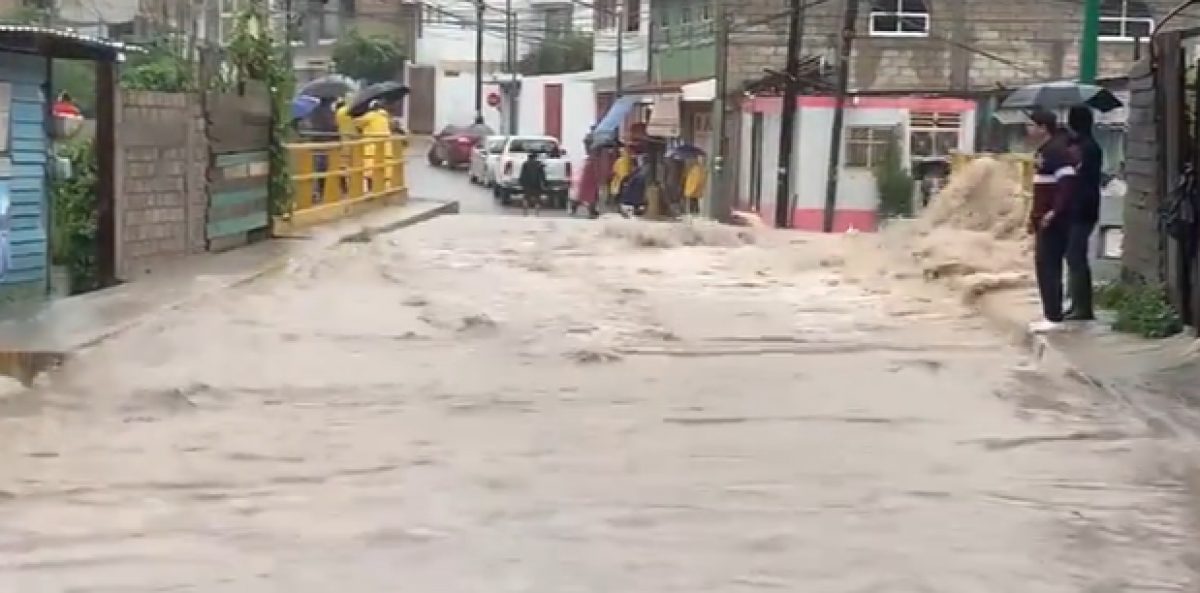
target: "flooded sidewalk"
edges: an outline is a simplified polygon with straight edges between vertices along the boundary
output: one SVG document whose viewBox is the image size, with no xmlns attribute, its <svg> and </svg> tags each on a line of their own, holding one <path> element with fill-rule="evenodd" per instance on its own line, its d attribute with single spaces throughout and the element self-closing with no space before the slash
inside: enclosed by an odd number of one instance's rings
<svg viewBox="0 0 1200 593">
<path fill-rule="evenodd" d="M 735 232 L 628 222 L 456 216 L 296 260 L 277 274 L 169 312 L 98 345 L 11 411 L 0 426 L 0 582 L 12 591 L 394 592 L 439 593 L 595 592 L 940 591 L 1120 592 L 1184 590 L 1192 584 L 1189 469 L 1174 442 L 1070 380 L 1036 371 L 1018 348 L 954 301 L 849 283 L 836 264 L 834 237 L 799 236 L 764 247 Z"/>
</svg>

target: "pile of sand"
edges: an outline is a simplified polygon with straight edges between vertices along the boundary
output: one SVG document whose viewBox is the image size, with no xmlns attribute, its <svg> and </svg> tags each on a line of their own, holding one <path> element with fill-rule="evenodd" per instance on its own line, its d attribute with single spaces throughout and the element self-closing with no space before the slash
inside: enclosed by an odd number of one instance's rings
<svg viewBox="0 0 1200 593">
<path fill-rule="evenodd" d="M 1025 231 L 1028 197 L 1022 190 L 1018 171 L 1013 164 L 982 157 L 954 175 L 945 188 L 932 199 L 919 218 L 890 225 L 880 235 L 878 246 L 890 256 L 903 255 L 897 270 L 895 257 L 881 258 L 889 262 L 887 273 L 895 277 L 921 276 L 927 280 L 945 281 L 964 293 L 966 300 L 971 301 L 990 291 L 1032 285 L 1031 244 Z M 913 267 L 906 267 L 910 259 Z"/>
</svg>

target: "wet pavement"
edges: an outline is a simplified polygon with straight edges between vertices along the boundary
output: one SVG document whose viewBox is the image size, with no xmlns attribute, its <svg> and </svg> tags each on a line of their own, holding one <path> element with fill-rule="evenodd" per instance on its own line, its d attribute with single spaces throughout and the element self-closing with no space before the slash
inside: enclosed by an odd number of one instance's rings
<svg viewBox="0 0 1200 593">
<path fill-rule="evenodd" d="M 553 593 L 1010 591 L 1112 593 L 1192 590 L 1192 469 L 1179 445 L 1082 385 L 1030 368 L 1020 351 L 949 301 L 846 282 L 831 259 L 837 237 L 769 237 L 770 245 L 742 245 L 736 231 L 628 222 L 463 215 L 444 218 L 295 262 L 287 271 L 169 313 L 88 350 L 50 383 L 9 402 L 0 432 L 0 586 L 19 592 L 267 592 Z M 469 212 L 472 188 L 463 179 L 457 197 Z"/>
</svg>

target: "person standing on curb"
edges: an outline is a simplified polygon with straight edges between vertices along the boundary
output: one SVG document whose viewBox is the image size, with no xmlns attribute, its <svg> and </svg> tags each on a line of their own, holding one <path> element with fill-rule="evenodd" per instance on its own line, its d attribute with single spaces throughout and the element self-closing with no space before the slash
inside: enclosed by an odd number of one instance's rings
<svg viewBox="0 0 1200 593">
<path fill-rule="evenodd" d="M 1076 177 L 1076 159 L 1066 136 L 1059 131 L 1057 116 L 1052 112 L 1041 110 L 1031 113 L 1027 131 L 1032 145 L 1036 147 L 1032 203 L 1029 221 L 1029 232 L 1035 236 L 1035 273 L 1043 311 L 1043 319 L 1032 322 L 1029 327 L 1030 332 L 1043 333 L 1059 330 L 1064 319 L 1063 306 L 1063 264 L 1067 251 Z"/>
<path fill-rule="evenodd" d="M 1093 136 L 1094 118 L 1093 111 L 1084 105 L 1069 109 L 1067 121 L 1068 128 L 1071 133 L 1070 144 L 1078 159 L 1076 167 L 1074 190 L 1071 200 L 1070 218 L 1067 222 L 1067 241 L 1065 257 L 1068 271 L 1068 292 L 1071 304 L 1065 315 L 1066 321 L 1091 321 L 1095 319 L 1093 303 L 1093 287 L 1089 253 L 1090 239 L 1099 221 L 1104 151 Z"/>
</svg>

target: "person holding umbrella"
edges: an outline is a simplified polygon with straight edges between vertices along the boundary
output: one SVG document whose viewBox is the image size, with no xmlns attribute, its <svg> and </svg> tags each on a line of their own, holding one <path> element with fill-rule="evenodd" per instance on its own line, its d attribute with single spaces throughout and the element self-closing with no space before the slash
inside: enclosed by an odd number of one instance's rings
<svg viewBox="0 0 1200 593">
<path fill-rule="evenodd" d="M 1030 114 L 1027 130 L 1031 144 L 1036 147 L 1032 203 L 1027 229 L 1035 238 L 1035 274 L 1043 311 L 1043 319 L 1031 323 L 1029 329 L 1036 334 L 1059 330 L 1064 319 L 1063 306 L 1063 263 L 1067 253 L 1075 192 L 1077 159 L 1066 137 L 1059 129 L 1057 116 L 1051 111 L 1037 110 Z"/>
<path fill-rule="evenodd" d="M 1095 319 L 1093 304 L 1093 288 L 1089 254 L 1090 239 L 1099 221 L 1104 153 L 1093 134 L 1094 120 L 1093 110 L 1087 106 L 1077 105 L 1068 110 L 1067 123 L 1070 134 L 1070 144 L 1077 159 L 1076 172 L 1067 231 L 1066 260 L 1068 272 L 1068 292 L 1071 304 L 1064 317 L 1068 321 L 1091 321 Z"/>
<path fill-rule="evenodd" d="M 392 133 L 391 116 L 387 108 L 390 103 L 402 100 L 409 92 L 409 87 L 393 82 L 386 82 L 372 85 L 356 93 L 347 103 L 349 114 L 364 137 L 390 137 Z M 377 189 L 379 182 L 389 180 L 391 176 L 391 166 L 385 166 L 382 172 L 375 168 L 380 164 L 375 162 L 376 148 L 375 144 L 368 144 L 364 149 L 365 162 L 364 166 L 368 167 L 366 174 L 369 183 Z M 384 142 L 384 152 L 381 156 L 389 161 L 393 158 L 393 147 L 391 142 Z"/>
<path fill-rule="evenodd" d="M 377 143 L 369 143 L 363 148 L 365 173 L 367 191 L 377 191 L 382 187 L 381 183 L 387 183 L 391 178 L 391 167 L 384 164 L 393 160 L 393 150 L 390 142 L 384 142 L 382 154 L 378 154 Z M 389 138 L 391 134 L 390 116 L 380 100 L 374 100 L 367 108 L 363 114 L 354 120 L 357 127 L 365 139 Z M 385 162 L 376 162 L 376 156 L 382 158 Z"/>
</svg>

